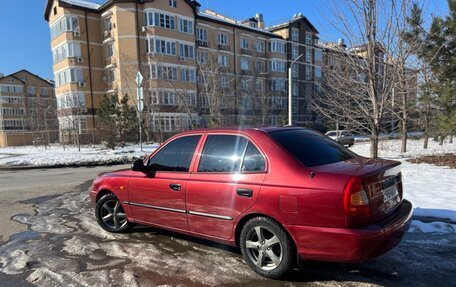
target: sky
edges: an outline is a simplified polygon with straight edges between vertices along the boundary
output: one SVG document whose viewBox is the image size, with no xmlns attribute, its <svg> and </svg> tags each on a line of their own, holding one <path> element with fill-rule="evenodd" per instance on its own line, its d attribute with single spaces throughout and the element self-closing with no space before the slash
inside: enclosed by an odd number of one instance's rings
<svg viewBox="0 0 456 287">
<path fill-rule="evenodd" d="M 50 47 L 50 35 L 48 23 L 44 19 L 44 11 L 46 0 L 0 0 L 0 73 L 9 74 L 22 69 L 26 69 L 44 78 L 53 79 L 52 66 L 52 59 Z M 289 20 L 294 14 L 302 12 L 317 29 L 320 33 L 320 39 L 326 41 L 337 41 L 341 36 L 335 28 L 327 23 L 327 8 L 331 6 L 334 0 L 199 0 L 202 9 L 208 8 L 238 20 L 251 17 L 258 13 L 263 13 L 266 26 L 277 24 Z M 446 0 L 419 0 L 428 7 L 429 14 L 441 16 L 446 15 L 448 10 Z M 92 0 L 97 3 L 102 0 Z"/>
</svg>

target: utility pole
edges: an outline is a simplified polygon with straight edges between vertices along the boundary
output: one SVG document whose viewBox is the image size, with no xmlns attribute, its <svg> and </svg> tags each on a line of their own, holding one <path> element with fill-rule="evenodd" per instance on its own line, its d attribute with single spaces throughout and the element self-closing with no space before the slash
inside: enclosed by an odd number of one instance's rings
<svg viewBox="0 0 456 287">
<path fill-rule="evenodd" d="M 137 108 L 138 114 L 139 132 L 140 150 L 143 151 L 142 140 L 142 113 L 144 105 L 143 102 L 143 89 L 141 85 L 142 85 L 143 77 L 139 70 L 138 72 L 135 81 L 137 85 Z"/>
<path fill-rule="evenodd" d="M 301 53 L 298 57 L 291 62 L 289 67 L 288 70 L 288 125 L 291 126 L 292 126 L 292 65 L 299 59 L 304 55 L 302 54 Z"/>
</svg>

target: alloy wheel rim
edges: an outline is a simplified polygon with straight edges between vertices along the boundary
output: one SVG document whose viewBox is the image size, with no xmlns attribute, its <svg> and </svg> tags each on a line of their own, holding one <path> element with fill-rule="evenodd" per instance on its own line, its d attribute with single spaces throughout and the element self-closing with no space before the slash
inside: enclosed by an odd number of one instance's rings
<svg viewBox="0 0 456 287">
<path fill-rule="evenodd" d="M 100 213 L 100 217 L 103 223 L 110 228 L 115 230 L 122 229 L 128 222 L 124 211 L 119 201 L 117 200 L 109 200 L 102 205 Z"/>
<path fill-rule="evenodd" d="M 282 245 L 277 235 L 268 228 L 261 226 L 256 226 L 247 233 L 245 245 L 249 259 L 258 267 L 262 269 L 267 271 L 272 270 L 278 267 L 282 261 L 283 257 L 283 252 Z"/>
</svg>

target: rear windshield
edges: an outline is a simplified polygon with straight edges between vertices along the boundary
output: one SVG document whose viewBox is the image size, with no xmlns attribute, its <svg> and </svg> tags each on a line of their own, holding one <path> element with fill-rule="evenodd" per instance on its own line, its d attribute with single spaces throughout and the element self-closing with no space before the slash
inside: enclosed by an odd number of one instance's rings
<svg viewBox="0 0 456 287">
<path fill-rule="evenodd" d="M 293 130 L 286 130 L 271 132 L 270 136 L 289 151 L 295 158 L 302 162 L 305 166 L 309 167 L 323 165 L 347 160 L 358 156 L 353 152 L 339 144 L 320 134 L 311 130 L 299 129 L 295 129 Z"/>
</svg>

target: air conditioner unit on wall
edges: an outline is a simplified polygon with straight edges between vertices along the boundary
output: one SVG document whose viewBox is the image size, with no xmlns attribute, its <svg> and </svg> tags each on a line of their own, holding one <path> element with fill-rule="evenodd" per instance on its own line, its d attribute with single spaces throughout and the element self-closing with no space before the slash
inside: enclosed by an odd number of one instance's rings
<svg viewBox="0 0 456 287">
<path fill-rule="evenodd" d="M 77 60 L 77 62 L 82 63 L 84 61 L 82 57 L 78 57 Z"/>
<path fill-rule="evenodd" d="M 75 30 L 73 33 L 74 36 L 79 37 L 80 35 L 80 31 L 79 30 Z"/>
<path fill-rule="evenodd" d="M 78 86 L 81 87 L 85 87 L 86 86 L 85 82 L 78 82 Z"/>
</svg>

